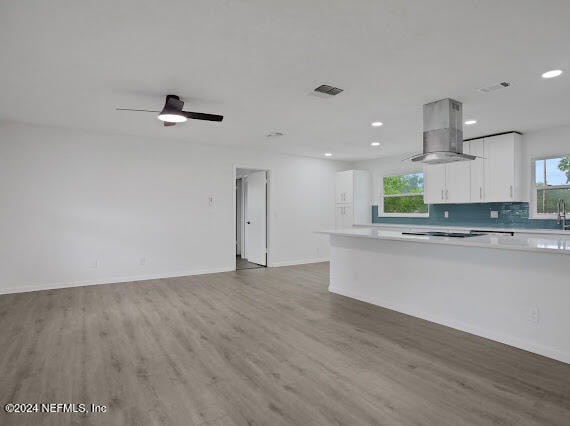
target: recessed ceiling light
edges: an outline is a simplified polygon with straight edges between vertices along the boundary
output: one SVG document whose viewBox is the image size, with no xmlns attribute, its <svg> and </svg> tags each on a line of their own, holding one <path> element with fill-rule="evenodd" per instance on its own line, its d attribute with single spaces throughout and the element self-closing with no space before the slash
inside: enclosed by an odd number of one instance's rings
<svg viewBox="0 0 570 426">
<path fill-rule="evenodd" d="M 324 156 L 329 157 L 333 156 L 332 155 L 332 153 L 328 152 L 324 154 Z"/>
<path fill-rule="evenodd" d="M 376 142 L 371 142 L 371 143 L 370 145 L 375 147 L 380 146 L 380 142 L 374 141 Z"/>
<path fill-rule="evenodd" d="M 383 123 L 379 121 L 374 121 L 376 122 L 372 122 L 371 125 L 373 127 L 379 127 L 383 125 Z"/>
<path fill-rule="evenodd" d="M 562 70 L 551 70 L 546 72 L 545 72 L 542 74 L 542 78 L 547 79 L 548 79 L 560 76 L 563 72 Z"/>
<path fill-rule="evenodd" d="M 466 125 L 473 125 L 477 123 L 477 120 L 467 120 L 463 123 Z"/>
</svg>

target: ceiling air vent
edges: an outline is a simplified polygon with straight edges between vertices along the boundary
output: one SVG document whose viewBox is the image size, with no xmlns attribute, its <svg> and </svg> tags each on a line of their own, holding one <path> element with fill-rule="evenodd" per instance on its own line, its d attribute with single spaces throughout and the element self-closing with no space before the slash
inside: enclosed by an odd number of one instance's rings
<svg viewBox="0 0 570 426">
<path fill-rule="evenodd" d="M 321 85 L 313 90 L 316 92 L 326 94 L 331 96 L 335 96 L 344 91 L 342 89 L 328 85 Z"/>
<path fill-rule="evenodd" d="M 477 89 L 481 92 L 486 94 L 489 93 L 502 89 L 509 87 L 511 84 L 507 82 L 502 82 L 497 84 L 486 87 L 481 88 Z"/>
<path fill-rule="evenodd" d="M 266 137 L 271 138 L 280 137 L 284 135 L 284 133 L 277 131 L 272 131 L 266 135 Z"/>
</svg>

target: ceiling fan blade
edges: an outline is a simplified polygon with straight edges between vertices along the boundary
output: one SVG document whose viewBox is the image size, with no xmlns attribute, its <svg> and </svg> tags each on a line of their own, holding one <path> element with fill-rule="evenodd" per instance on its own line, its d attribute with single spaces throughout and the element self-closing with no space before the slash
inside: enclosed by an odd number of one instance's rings
<svg viewBox="0 0 570 426">
<path fill-rule="evenodd" d="M 150 110 L 136 109 L 120 108 L 116 108 L 116 110 L 121 111 L 126 111 L 143 112 L 149 112 L 158 113 L 161 111 Z"/>
<path fill-rule="evenodd" d="M 164 127 L 173 126 L 177 123 L 164 121 L 163 123 Z"/>
<path fill-rule="evenodd" d="M 177 111 L 181 111 L 184 105 L 184 102 L 180 100 L 179 96 L 173 95 L 167 95 L 165 104 L 164 109 L 164 110 L 168 109 L 172 109 Z"/>
<path fill-rule="evenodd" d="M 218 115 L 202 113 L 186 111 L 183 111 L 187 118 L 200 120 L 213 121 L 220 122 L 222 121 L 224 117 L 220 115 Z"/>
</svg>

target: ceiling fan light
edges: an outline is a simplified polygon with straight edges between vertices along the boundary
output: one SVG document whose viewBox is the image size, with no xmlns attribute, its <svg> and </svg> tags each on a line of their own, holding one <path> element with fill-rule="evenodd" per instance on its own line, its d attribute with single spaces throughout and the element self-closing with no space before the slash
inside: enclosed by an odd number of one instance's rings
<svg viewBox="0 0 570 426">
<path fill-rule="evenodd" d="M 187 117 L 177 112 L 163 111 L 158 115 L 158 119 L 165 122 L 178 123 L 187 121 Z"/>
</svg>

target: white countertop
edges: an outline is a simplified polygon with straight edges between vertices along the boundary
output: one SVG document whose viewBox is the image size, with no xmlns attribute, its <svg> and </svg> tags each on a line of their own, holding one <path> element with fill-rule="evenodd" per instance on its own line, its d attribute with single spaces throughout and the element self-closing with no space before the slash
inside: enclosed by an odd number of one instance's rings
<svg viewBox="0 0 570 426">
<path fill-rule="evenodd" d="M 360 238 L 402 241 L 418 243 L 425 243 L 487 248 L 549 253 L 570 255 L 570 236 L 553 234 L 553 235 L 544 234 L 542 235 L 527 234 L 511 236 L 509 235 L 495 235 L 491 234 L 474 237 L 462 238 L 416 235 L 402 235 L 402 229 L 373 228 L 355 227 L 353 228 L 332 230 L 326 231 L 318 231 L 318 233 L 326 234 L 336 236 L 342 236 Z M 404 226 L 404 232 L 416 227 L 408 227 Z M 438 228 L 430 227 L 432 229 Z"/>
<path fill-rule="evenodd" d="M 566 235 L 570 238 L 570 230 L 563 231 L 559 229 L 520 228 L 503 228 L 479 226 L 454 226 L 432 225 L 399 224 L 388 223 L 368 223 L 370 224 L 355 225 L 355 227 L 364 228 L 374 228 L 397 229 L 411 229 L 434 230 L 448 230 L 452 232 L 459 231 L 469 232 L 470 230 L 474 230 L 502 232 L 513 232 L 517 234 L 543 234 Z"/>
</svg>

